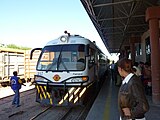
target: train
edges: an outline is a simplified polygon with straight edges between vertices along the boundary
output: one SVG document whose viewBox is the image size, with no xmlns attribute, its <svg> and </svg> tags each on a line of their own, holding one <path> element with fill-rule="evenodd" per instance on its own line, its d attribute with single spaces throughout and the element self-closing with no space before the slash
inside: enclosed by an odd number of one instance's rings
<svg viewBox="0 0 160 120">
<path fill-rule="evenodd" d="M 6 87 L 10 85 L 10 80 L 9 80 L 12 75 L 13 77 L 13 71 L 17 71 L 18 73 L 18 77 L 19 77 L 25 82 L 30 82 L 33 78 L 34 80 L 35 68 L 36 68 L 37 58 L 39 57 L 39 53 L 38 51 L 34 53 L 34 56 L 32 60 L 30 60 L 30 54 L 31 50 L 23 50 L 10 48 L 0 47 L 0 87 Z"/>
<path fill-rule="evenodd" d="M 65 31 L 65 34 L 60 36 L 59 38 L 50 41 L 42 48 L 36 48 L 32 49 L 30 54 L 30 58 L 31 60 L 34 55 L 34 51 L 41 51 L 40 55 L 39 56 L 36 68 L 36 72 L 34 78 L 35 85 L 36 91 L 36 102 L 40 102 L 38 103 L 45 105 L 59 106 L 78 105 L 82 105 L 86 95 L 85 96 L 86 91 L 94 85 L 94 90 L 100 84 L 101 80 L 101 78 L 105 75 L 107 68 L 107 57 L 100 49 L 93 40 L 93 42 L 90 41 L 90 40 L 79 35 L 72 35 L 69 33 Z"/>
</svg>

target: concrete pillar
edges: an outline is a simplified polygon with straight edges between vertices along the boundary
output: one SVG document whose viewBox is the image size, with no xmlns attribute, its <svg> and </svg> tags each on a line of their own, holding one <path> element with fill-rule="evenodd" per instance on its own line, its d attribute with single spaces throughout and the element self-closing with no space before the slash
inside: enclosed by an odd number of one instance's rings
<svg viewBox="0 0 160 120">
<path fill-rule="evenodd" d="M 159 47 L 160 49 L 159 39 L 160 35 L 159 30 L 160 11 L 160 7 L 156 7 L 157 6 L 153 7 L 149 7 L 146 11 L 146 21 L 149 22 L 150 39 L 151 47 L 151 64 L 152 80 L 152 95 L 153 103 L 158 104 L 160 104 L 160 52 Z"/>
</svg>

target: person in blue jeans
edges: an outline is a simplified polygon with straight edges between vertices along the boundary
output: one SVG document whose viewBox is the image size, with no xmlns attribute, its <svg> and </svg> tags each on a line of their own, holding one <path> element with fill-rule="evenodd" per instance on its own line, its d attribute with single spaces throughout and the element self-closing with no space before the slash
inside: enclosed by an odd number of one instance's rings
<svg viewBox="0 0 160 120">
<path fill-rule="evenodd" d="M 20 105 L 20 94 L 19 90 L 21 89 L 21 85 L 24 85 L 22 82 L 18 76 L 17 78 L 17 71 L 14 71 L 13 74 L 14 75 L 10 78 L 11 88 L 14 92 L 15 93 L 14 96 L 12 103 L 12 105 L 16 105 L 16 107 L 19 107 Z"/>
</svg>

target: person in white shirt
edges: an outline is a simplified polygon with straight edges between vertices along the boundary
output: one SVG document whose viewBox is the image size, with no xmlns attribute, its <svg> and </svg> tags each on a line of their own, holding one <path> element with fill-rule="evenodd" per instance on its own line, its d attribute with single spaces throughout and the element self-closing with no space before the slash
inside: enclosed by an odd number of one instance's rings
<svg viewBox="0 0 160 120">
<path fill-rule="evenodd" d="M 145 95 L 144 88 L 142 82 L 139 77 L 132 73 L 132 61 L 126 58 L 121 58 L 117 63 L 118 67 L 118 71 L 120 75 L 123 79 L 122 84 L 119 90 L 118 97 L 118 104 L 120 115 L 120 120 L 146 120 L 145 118 L 145 114 L 149 109 L 149 105 Z"/>
<path fill-rule="evenodd" d="M 135 70 L 135 72 L 134 73 L 139 77 L 142 75 L 141 72 L 140 68 L 138 66 L 138 62 L 135 62 L 133 67 Z"/>
</svg>

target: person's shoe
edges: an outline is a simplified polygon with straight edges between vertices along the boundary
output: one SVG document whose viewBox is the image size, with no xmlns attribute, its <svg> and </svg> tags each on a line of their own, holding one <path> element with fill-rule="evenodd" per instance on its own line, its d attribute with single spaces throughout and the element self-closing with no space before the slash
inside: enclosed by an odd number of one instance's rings
<svg viewBox="0 0 160 120">
<path fill-rule="evenodd" d="M 15 105 L 17 103 L 12 103 L 12 105 Z"/>
<path fill-rule="evenodd" d="M 20 107 L 22 105 L 18 105 L 15 107 Z"/>
</svg>

